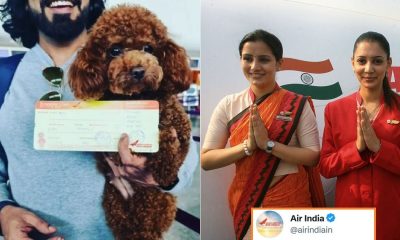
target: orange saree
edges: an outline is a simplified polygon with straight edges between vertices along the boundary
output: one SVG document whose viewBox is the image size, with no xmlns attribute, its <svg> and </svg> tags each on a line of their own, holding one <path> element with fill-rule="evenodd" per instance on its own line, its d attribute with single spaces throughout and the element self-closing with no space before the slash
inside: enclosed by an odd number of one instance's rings
<svg viewBox="0 0 400 240">
<path fill-rule="evenodd" d="M 236 173 L 228 193 L 230 208 L 234 218 L 234 226 L 237 239 L 243 239 L 250 225 L 251 207 L 260 207 L 265 199 L 268 190 L 279 164 L 280 159 L 259 149 L 257 149 L 252 155 L 244 158 L 236 162 Z M 302 111 L 307 98 L 302 96 L 277 87 L 275 91 L 259 99 L 254 103 L 258 105 L 260 115 L 268 130 L 269 136 L 273 140 L 287 145 L 296 129 Z M 248 107 L 232 119 L 228 124 L 230 131 L 230 145 L 233 146 L 240 144 L 247 138 L 248 133 L 249 115 Z M 313 168 L 307 168 L 311 198 L 313 206 L 324 206 L 324 200 L 322 186 L 319 177 L 319 173 Z"/>
</svg>

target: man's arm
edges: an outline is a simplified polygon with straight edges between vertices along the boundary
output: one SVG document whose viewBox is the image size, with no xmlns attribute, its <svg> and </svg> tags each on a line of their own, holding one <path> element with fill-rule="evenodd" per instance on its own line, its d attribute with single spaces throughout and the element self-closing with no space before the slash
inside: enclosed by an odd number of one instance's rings
<svg viewBox="0 0 400 240">
<path fill-rule="evenodd" d="M 18 206 L 18 204 L 12 199 L 9 187 L 7 167 L 7 160 L 2 146 L 0 142 L 0 149 L 1 153 L 0 158 L 0 212 L 5 207 L 9 205 Z"/>
<path fill-rule="evenodd" d="M 129 147 L 129 140 L 128 135 L 124 134 L 120 137 L 118 148 L 122 163 L 122 165 L 116 165 L 112 160 L 104 156 L 113 172 L 113 176 L 109 182 L 112 184 L 118 189 L 125 199 L 129 198 L 133 193 L 130 184 L 125 178 L 149 186 L 160 186 L 154 179 L 151 173 L 145 170 L 145 163 L 148 159 L 143 156 L 139 156 L 135 154 L 131 154 Z M 173 194 L 177 194 L 185 188 L 191 185 L 194 173 L 198 165 L 199 159 L 197 148 L 197 144 L 191 139 L 188 153 L 179 170 L 177 178 L 171 185 L 161 188 L 165 191 Z"/>
<path fill-rule="evenodd" d="M 12 198 L 9 187 L 8 182 L 8 175 L 6 161 L 4 156 L 1 158 L 0 156 L 0 219 L 1 233 L 4 235 L 5 239 L 28 239 L 28 233 L 35 229 L 44 234 L 51 234 L 56 232 L 56 228 L 51 226 L 46 222 L 38 217 L 34 214 L 18 206 L 18 205 Z M 53 239 L 58 239 L 60 238 L 54 237 Z"/>
</svg>

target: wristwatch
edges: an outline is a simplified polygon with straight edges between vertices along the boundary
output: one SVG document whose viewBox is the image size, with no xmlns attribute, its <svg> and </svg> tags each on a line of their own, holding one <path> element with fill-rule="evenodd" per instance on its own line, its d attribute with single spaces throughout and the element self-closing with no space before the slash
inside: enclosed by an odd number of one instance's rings
<svg viewBox="0 0 400 240">
<path fill-rule="evenodd" d="M 275 146 L 275 142 L 271 140 L 268 140 L 267 143 L 265 151 L 268 153 L 271 153 L 273 149 Z"/>
<path fill-rule="evenodd" d="M 179 182 L 179 177 L 177 177 L 174 182 L 167 186 L 160 186 L 161 189 L 165 191 L 169 191 L 173 189 Z"/>
</svg>

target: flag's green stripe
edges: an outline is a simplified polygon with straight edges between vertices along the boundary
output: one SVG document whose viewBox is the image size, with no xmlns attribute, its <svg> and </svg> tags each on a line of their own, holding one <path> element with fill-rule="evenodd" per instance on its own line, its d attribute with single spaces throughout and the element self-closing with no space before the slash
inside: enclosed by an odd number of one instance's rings
<svg viewBox="0 0 400 240">
<path fill-rule="evenodd" d="M 335 84 L 327 86 L 315 86 L 300 84 L 289 84 L 281 86 L 283 88 L 293 92 L 301 94 L 307 96 L 311 96 L 313 99 L 326 100 L 337 98 L 338 96 L 342 95 L 342 91 L 339 82 L 336 82 Z"/>
</svg>

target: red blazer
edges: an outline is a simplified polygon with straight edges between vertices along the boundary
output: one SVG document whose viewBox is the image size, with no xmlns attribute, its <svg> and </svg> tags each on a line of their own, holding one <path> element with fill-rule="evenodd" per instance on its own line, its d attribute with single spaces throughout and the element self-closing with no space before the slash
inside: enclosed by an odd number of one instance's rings
<svg viewBox="0 0 400 240">
<path fill-rule="evenodd" d="M 325 125 L 322 144 L 321 157 L 319 165 L 321 174 L 328 178 L 337 177 L 335 201 L 335 207 L 376 207 L 376 212 L 377 240 L 396 240 L 400 239 L 400 124 L 389 124 L 386 120 L 400 120 L 400 110 L 395 105 L 391 110 L 386 106 L 381 109 L 372 125 L 377 136 L 381 141 L 381 146 L 379 151 L 375 154 L 369 150 L 359 153 L 356 147 L 356 125 L 357 127 L 356 110 L 357 104 L 356 97 L 356 93 L 335 101 L 328 104 L 325 109 Z M 400 95 L 396 98 L 400 103 Z"/>
</svg>

